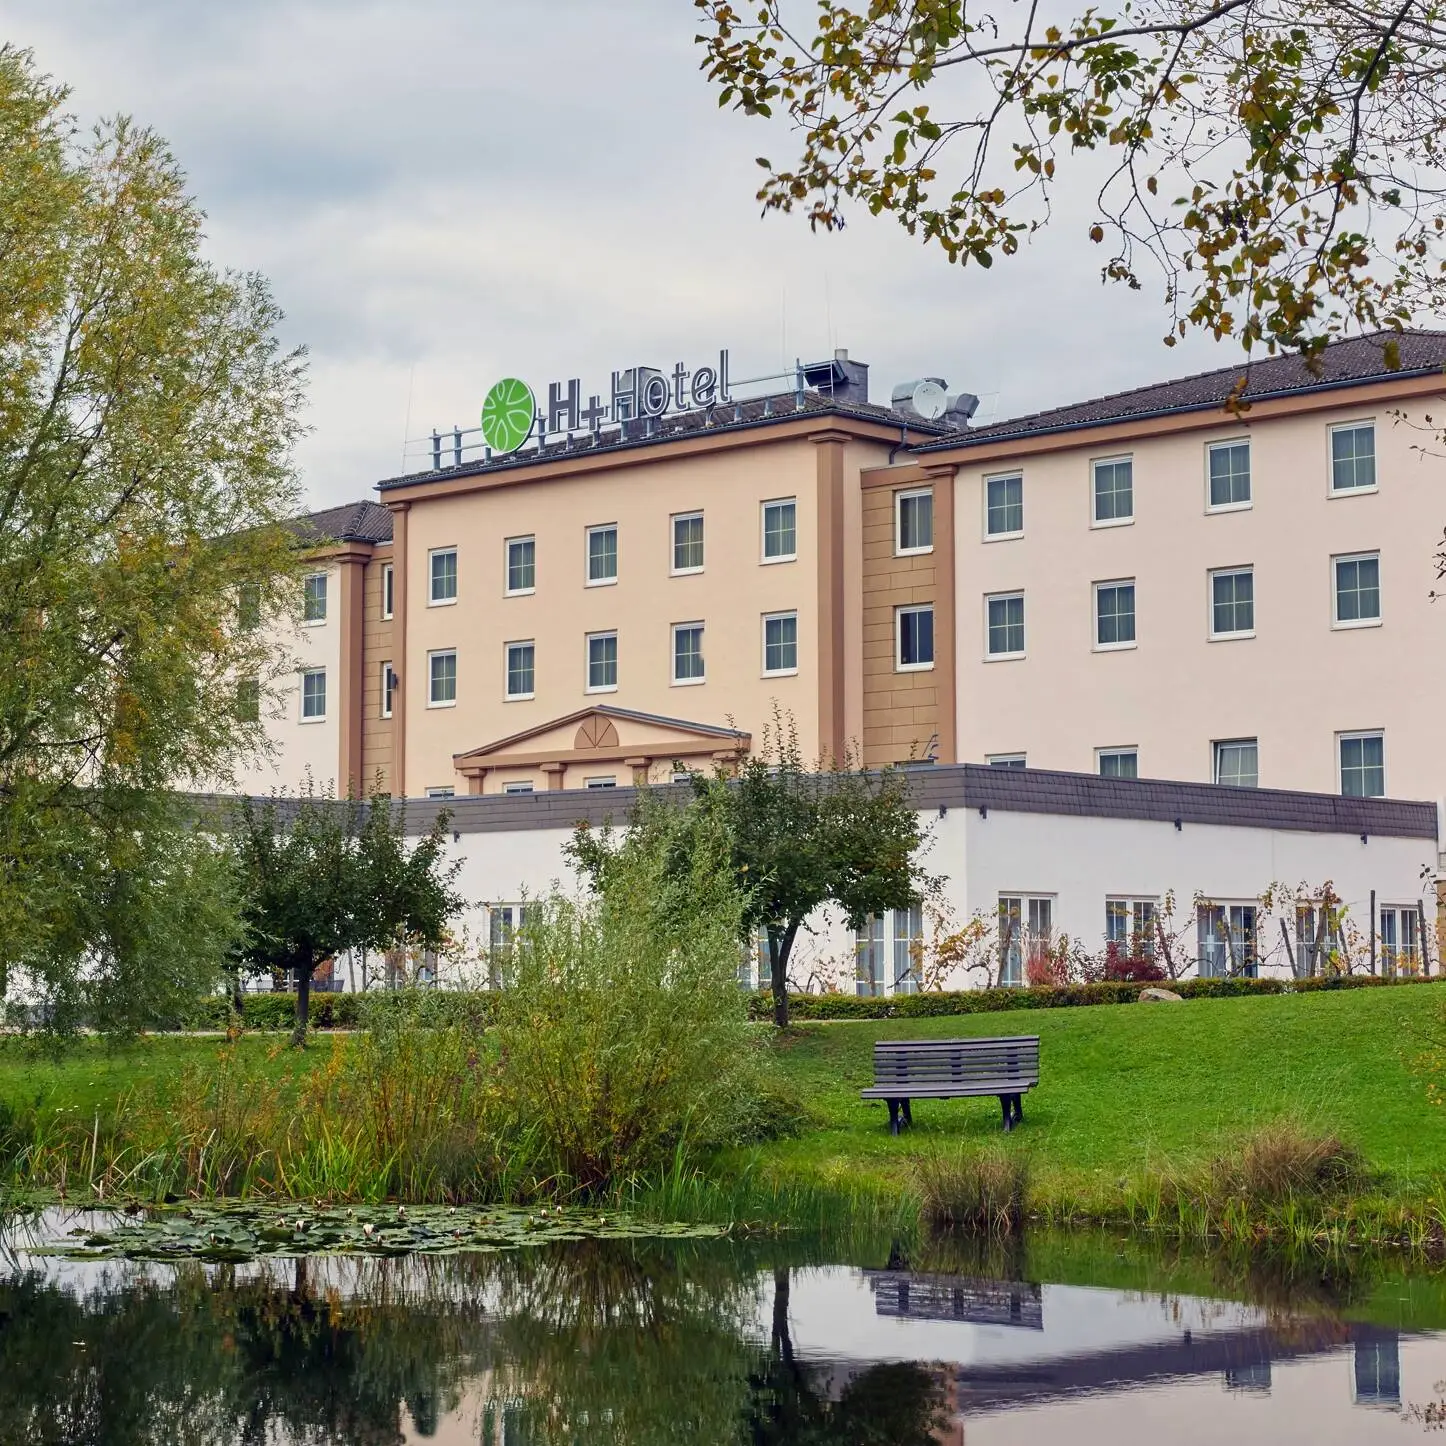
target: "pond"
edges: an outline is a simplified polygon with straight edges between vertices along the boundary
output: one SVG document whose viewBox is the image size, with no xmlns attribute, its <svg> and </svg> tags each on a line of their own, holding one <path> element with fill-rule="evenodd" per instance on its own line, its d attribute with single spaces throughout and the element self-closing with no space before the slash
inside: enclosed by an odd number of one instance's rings
<svg viewBox="0 0 1446 1446">
<path fill-rule="evenodd" d="M 654 1237 L 639 1233 L 413 1254 L 253 1254 L 225 1260 L 79 1259 L 42 1252 L 46 1241 L 113 1242 L 120 1217 L 51 1213 L 0 1222 L 0 1441 L 7 1446 L 152 1443 L 481 1443 L 486 1446 L 796 1443 L 800 1446 L 943 1446 L 1140 1441 L 1365 1443 L 1416 1440 L 1446 1419 L 1446 1273 L 1358 1257 L 1241 1263 L 1099 1236 L 1037 1236 L 1011 1252 L 955 1242 L 857 1241 L 847 1247 L 800 1240 Z"/>
</svg>

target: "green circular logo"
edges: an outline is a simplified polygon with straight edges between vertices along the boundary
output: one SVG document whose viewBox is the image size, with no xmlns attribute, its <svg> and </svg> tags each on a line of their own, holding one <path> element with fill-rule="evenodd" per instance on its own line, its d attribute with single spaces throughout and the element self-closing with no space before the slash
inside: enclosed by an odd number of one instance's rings
<svg viewBox="0 0 1446 1446">
<path fill-rule="evenodd" d="M 485 397 L 481 413 L 481 428 L 484 440 L 495 452 L 512 453 L 523 444 L 531 434 L 535 415 L 535 399 L 529 387 L 518 378 L 505 378 L 494 385 Z"/>
</svg>

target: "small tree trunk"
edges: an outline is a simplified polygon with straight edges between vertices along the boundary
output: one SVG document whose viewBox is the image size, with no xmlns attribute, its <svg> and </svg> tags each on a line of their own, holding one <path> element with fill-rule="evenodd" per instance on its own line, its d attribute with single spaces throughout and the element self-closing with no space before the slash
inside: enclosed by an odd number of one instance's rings
<svg viewBox="0 0 1446 1446">
<path fill-rule="evenodd" d="M 232 971 L 232 980 L 231 1001 L 233 1010 L 239 1019 L 244 1016 L 244 995 L 242 987 L 241 972 L 239 967 Z"/>
<path fill-rule="evenodd" d="M 789 1004 L 787 988 L 787 966 L 798 927 L 797 922 L 790 922 L 780 936 L 771 925 L 768 929 L 771 975 L 771 984 L 774 1006 L 774 1025 L 780 1029 L 787 1028 L 789 1023 Z"/>
<path fill-rule="evenodd" d="M 290 1042 L 293 1047 L 301 1048 L 305 1047 L 309 1016 L 309 1004 L 312 973 L 314 966 L 314 957 L 309 951 L 297 965 L 297 1021 Z"/>
</svg>

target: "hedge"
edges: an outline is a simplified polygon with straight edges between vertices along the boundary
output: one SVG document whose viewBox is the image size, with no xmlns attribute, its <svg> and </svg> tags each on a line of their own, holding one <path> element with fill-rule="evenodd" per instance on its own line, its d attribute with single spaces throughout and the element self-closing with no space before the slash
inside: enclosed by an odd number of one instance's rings
<svg viewBox="0 0 1446 1446">
<path fill-rule="evenodd" d="M 790 995 L 790 1017 L 800 1021 L 931 1017 L 1136 1002 L 1142 988 L 1167 988 L 1186 999 L 1235 997 L 1436 983 L 1440 979 L 1389 979 L 1365 974 L 1305 979 L 1196 978 L 1158 983 L 1102 982 L 1051 988 L 994 988 L 952 992 L 930 992 L 882 997 L 861 997 L 840 993 Z M 310 999 L 310 1023 L 319 1030 L 359 1028 L 365 1011 L 394 1007 L 402 996 L 377 990 L 367 994 L 314 992 Z M 496 996 L 487 992 L 431 991 L 421 996 L 438 1020 L 469 1023 L 483 1029 L 491 1022 Z M 284 1030 L 295 1024 L 296 994 L 267 992 L 244 995 L 242 1023 L 247 1029 Z M 203 998 L 187 1027 L 225 1029 L 231 1021 L 230 999 L 220 995 Z M 772 994 L 756 992 L 747 998 L 748 1017 L 760 1022 L 772 1019 Z"/>
<path fill-rule="evenodd" d="M 929 992 L 881 997 L 860 997 L 841 993 L 789 995 L 790 1017 L 799 1021 L 932 1017 L 1008 1011 L 1132 1003 L 1145 988 L 1168 989 L 1186 999 L 1269 995 L 1440 982 L 1436 979 L 1388 979 L 1377 976 L 1353 975 L 1304 979 L 1196 978 L 1155 983 L 1101 982 L 1050 988 L 992 988 L 952 992 Z M 749 1016 L 756 1020 L 772 1019 L 773 1001 L 770 993 L 755 993 L 748 1000 Z"/>
</svg>

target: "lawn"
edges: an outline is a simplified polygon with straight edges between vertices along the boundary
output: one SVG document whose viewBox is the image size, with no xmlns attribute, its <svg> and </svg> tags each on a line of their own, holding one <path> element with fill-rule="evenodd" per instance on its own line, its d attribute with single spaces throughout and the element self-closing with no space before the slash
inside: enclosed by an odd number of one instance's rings
<svg viewBox="0 0 1446 1446">
<path fill-rule="evenodd" d="M 1390 1193 L 1419 1194 L 1446 1174 L 1446 1108 L 1431 1104 L 1420 1058 L 1435 1045 L 1446 1059 L 1446 988 L 1405 988 L 1045 1010 L 900 1021 L 810 1024 L 778 1047 L 784 1068 L 817 1115 L 814 1129 L 761 1148 L 754 1157 L 766 1173 L 780 1178 L 859 1182 L 903 1180 L 911 1157 L 926 1149 L 1001 1139 L 997 1100 L 922 1101 L 914 1106 L 915 1129 L 891 1138 L 884 1103 L 860 1100 L 858 1090 L 872 1082 L 871 1049 L 875 1039 L 949 1037 L 1036 1033 L 1040 1036 L 1041 1084 L 1025 1098 L 1025 1124 L 1008 1139 L 1008 1149 L 1028 1151 L 1036 1178 L 1048 1192 L 1090 1199 L 1112 1194 L 1151 1171 L 1208 1157 L 1254 1126 L 1286 1115 L 1320 1131 L 1336 1131 L 1388 1177 Z"/>
</svg>

